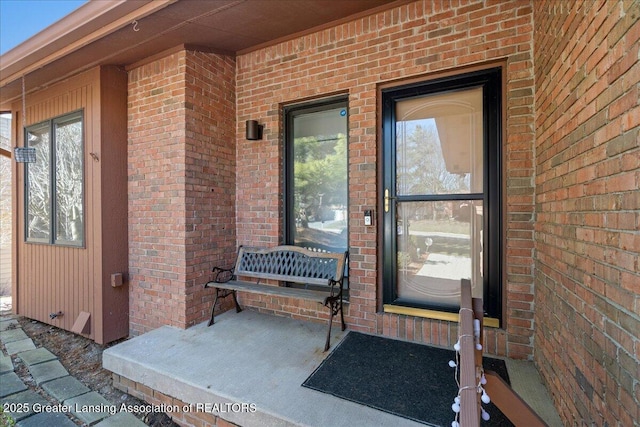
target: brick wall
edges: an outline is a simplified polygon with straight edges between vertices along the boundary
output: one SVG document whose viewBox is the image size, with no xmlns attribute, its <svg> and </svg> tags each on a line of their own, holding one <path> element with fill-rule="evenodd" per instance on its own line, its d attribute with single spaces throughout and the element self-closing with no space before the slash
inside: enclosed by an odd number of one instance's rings
<svg viewBox="0 0 640 427">
<path fill-rule="evenodd" d="M 129 71 L 128 127 L 129 137 L 129 219 L 130 333 L 136 335 L 165 324 L 186 327 L 204 320 L 211 305 L 211 292 L 202 289 L 213 264 L 230 264 L 235 248 L 235 129 L 234 60 L 224 56 L 182 50 Z"/>
<path fill-rule="evenodd" d="M 350 302 L 346 319 L 351 329 L 377 333 L 422 342 L 451 346 L 458 336 L 455 323 L 378 313 L 378 236 L 375 227 L 364 227 L 362 211 L 378 206 L 380 195 L 377 172 L 378 148 L 377 92 L 380 84 L 408 78 L 428 78 L 442 72 L 497 61 L 504 61 L 506 78 L 504 165 L 506 188 L 506 300 L 506 329 L 489 329 L 486 335 L 486 348 L 490 353 L 530 359 L 533 354 L 533 245 L 534 197 L 533 32 L 531 3 L 527 1 L 474 1 L 436 2 L 427 0 L 416 2 L 239 56 L 237 60 L 237 109 L 238 131 L 237 162 L 237 244 L 269 245 L 281 242 L 283 231 L 282 211 L 283 181 L 281 109 L 283 105 L 338 94 L 349 94 L 349 196 Z M 273 312 L 283 311 L 307 318 L 323 317 L 312 307 L 292 307 L 289 301 L 245 298 L 245 303 Z M 265 123 L 265 138 L 260 141 L 245 141 L 241 125 L 250 118 Z"/>
<path fill-rule="evenodd" d="M 196 52 L 187 52 L 185 117 L 187 145 L 185 151 L 186 172 L 185 177 L 185 200 L 186 216 L 185 220 L 186 282 L 186 326 L 194 325 L 208 318 L 212 302 L 212 290 L 204 290 L 202 285 L 211 279 L 210 272 L 214 265 L 230 266 L 235 258 L 236 247 L 235 226 L 235 150 L 235 61 L 232 57 Z"/>
<path fill-rule="evenodd" d="M 556 2 L 551 1 L 534 1 L 536 102 L 536 317 L 536 361 L 551 390 L 565 425 L 638 425 L 640 418 L 640 282 L 638 254 L 640 246 L 640 90 L 640 2 L 630 0 L 620 1 Z"/>
<path fill-rule="evenodd" d="M 112 374 L 114 387 L 151 405 L 164 409 L 171 409 L 164 412 L 167 415 L 177 424 L 183 427 L 237 427 L 237 425 L 224 419 L 206 407 L 199 408 L 197 403 L 187 403 L 175 397 L 159 392 L 139 383 L 117 374 Z"/>
</svg>

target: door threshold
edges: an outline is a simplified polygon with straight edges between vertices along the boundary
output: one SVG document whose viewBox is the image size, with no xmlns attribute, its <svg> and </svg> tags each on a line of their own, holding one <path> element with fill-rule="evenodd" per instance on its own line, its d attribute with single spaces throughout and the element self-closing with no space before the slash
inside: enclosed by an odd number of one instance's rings
<svg viewBox="0 0 640 427">
<path fill-rule="evenodd" d="M 383 307 L 383 312 L 388 313 L 397 314 L 424 318 L 454 322 L 459 322 L 459 314 L 456 312 L 450 312 L 411 307 L 389 304 L 385 304 Z M 483 317 L 483 325 L 487 327 L 498 328 L 500 327 L 500 323 L 499 319 L 487 317 Z"/>
</svg>

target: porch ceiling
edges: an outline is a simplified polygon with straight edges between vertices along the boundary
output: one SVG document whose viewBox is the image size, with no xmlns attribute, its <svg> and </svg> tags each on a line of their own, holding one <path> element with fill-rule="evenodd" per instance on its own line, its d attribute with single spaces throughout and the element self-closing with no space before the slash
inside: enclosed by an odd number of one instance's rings
<svg viewBox="0 0 640 427">
<path fill-rule="evenodd" d="M 365 15 L 409 1 L 407 0 L 168 0 L 114 0 L 109 2 L 91 1 L 53 25 L 0 57 L 0 109 L 7 110 L 11 102 L 21 96 L 23 75 L 25 75 L 27 93 L 49 85 L 91 67 L 105 64 L 126 66 L 180 45 L 192 45 L 212 51 L 233 54 L 246 52 L 274 42 L 358 15 Z"/>
</svg>

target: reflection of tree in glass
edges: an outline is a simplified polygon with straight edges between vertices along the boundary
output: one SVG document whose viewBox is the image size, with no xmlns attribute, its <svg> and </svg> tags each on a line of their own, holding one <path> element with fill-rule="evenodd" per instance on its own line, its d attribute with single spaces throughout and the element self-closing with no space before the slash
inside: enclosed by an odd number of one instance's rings
<svg viewBox="0 0 640 427">
<path fill-rule="evenodd" d="M 309 222 L 322 221 L 329 221 L 334 219 L 333 209 L 346 209 L 347 201 L 347 156 L 346 135 L 340 134 L 330 137 L 311 137 L 297 138 L 294 143 L 294 180 L 295 184 L 294 193 L 294 209 L 298 216 L 298 222 L 305 228 Z"/>
<path fill-rule="evenodd" d="M 295 244 L 314 249 L 336 251 L 345 250 L 347 246 L 347 141 L 345 133 L 336 135 L 296 138 L 294 142 L 294 173 L 293 186 L 296 221 Z"/>
<path fill-rule="evenodd" d="M 397 176 L 397 194 L 402 195 L 432 195 L 462 193 L 468 193 L 470 188 L 470 174 L 452 174 L 447 169 L 440 140 L 435 123 L 432 119 L 398 122 L 396 132 L 396 140 L 397 162 L 396 170 Z M 419 210 L 413 205 L 405 207 L 413 211 L 405 213 L 412 219 L 450 217 L 452 213 L 451 205 L 441 201 L 426 206 Z"/>
<path fill-rule="evenodd" d="M 36 162 L 26 164 L 28 179 L 28 225 L 28 237 L 49 239 L 50 221 L 50 136 L 49 131 L 44 131 L 40 128 L 31 130 L 27 134 L 28 140 L 27 145 L 36 149 Z"/>
<path fill-rule="evenodd" d="M 77 241 L 82 240 L 83 183 L 82 140 L 82 126 L 79 118 L 77 121 L 69 122 L 56 126 L 56 235 L 56 239 L 66 241 Z"/>
<path fill-rule="evenodd" d="M 399 122 L 397 128 L 396 149 L 398 154 L 397 167 L 397 190 L 399 194 L 441 194 L 469 192 L 469 173 L 462 176 L 448 172 L 446 166 L 439 137 L 435 125 L 432 120 L 419 120 L 421 121 Z"/>
<path fill-rule="evenodd" d="M 82 240 L 83 194 L 83 173 L 82 124 L 80 116 L 65 121 L 53 122 L 55 135 L 54 142 L 55 149 L 54 156 L 51 156 L 51 136 L 50 131 L 51 121 L 30 127 L 27 133 L 27 145 L 36 149 L 36 162 L 27 164 L 26 169 L 28 185 L 27 224 L 28 238 L 50 240 L 51 222 L 52 164 L 55 164 L 54 177 L 56 240 L 73 242 Z"/>
</svg>

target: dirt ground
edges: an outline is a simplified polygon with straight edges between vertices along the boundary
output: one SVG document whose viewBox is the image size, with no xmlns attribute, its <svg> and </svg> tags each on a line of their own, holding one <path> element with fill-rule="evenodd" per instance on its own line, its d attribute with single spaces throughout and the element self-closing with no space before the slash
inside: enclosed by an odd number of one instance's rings
<svg viewBox="0 0 640 427">
<path fill-rule="evenodd" d="M 93 391 L 97 392 L 112 404 L 119 406 L 123 403 L 130 405 L 140 405 L 144 402 L 113 387 L 112 377 L 110 372 L 102 368 L 102 354 L 103 350 L 118 343 L 113 343 L 107 346 L 101 346 L 86 338 L 55 327 L 25 318 L 17 319 L 25 333 L 31 338 L 37 347 L 44 347 L 57 356 L 69 373 Z M 135 413 L 147 425 L 157 427 L 172 427 L 177 426 L 165 413 Z M 30 388 L 41 394 L 45 393 L 38 387 L 30 376 L 26 366 L 18 360 L 20 358 L 13 357 L 16 372 Z M 79 425 L 83 425 L 79 420 L 75 420 Z"/>
</svg>

